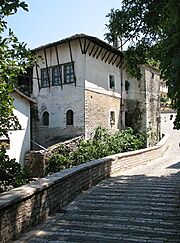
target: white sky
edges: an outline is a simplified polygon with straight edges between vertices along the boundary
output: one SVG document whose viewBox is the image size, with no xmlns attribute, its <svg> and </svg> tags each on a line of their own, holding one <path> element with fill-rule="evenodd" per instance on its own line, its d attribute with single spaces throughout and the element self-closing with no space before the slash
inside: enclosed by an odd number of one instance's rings
<svg viewBox="0 0 180 243">
<path fill-rule="evenodd" d="M 94 36 L 104 40 L 104 35 L 107 30 L 105 30 L 105 24 L 108 23 L 108 19 L 104 16 L 113 8 L 120 8 L 121 0 L 24 0 L 29 6 L 29 12 L 19 10 L 19 12 L 13 16 L 8 17 L 8 23 L 14 32 L 21 42 L 26 42 L 28 47 L 32 48 L 68 37 L 72 35 L 82 33 Z"/>
</svg>

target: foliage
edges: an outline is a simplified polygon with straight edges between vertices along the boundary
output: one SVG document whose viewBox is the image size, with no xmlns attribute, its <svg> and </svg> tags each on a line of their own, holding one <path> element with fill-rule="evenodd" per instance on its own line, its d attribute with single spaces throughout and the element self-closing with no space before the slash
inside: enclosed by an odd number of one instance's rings
<svg viewBox="0 0 180 243">
<path fill-rule="evenodd" d="M 109 42 L 113 42 L 117 38 L 121 38 L 124 44 L 129 42 L 128 50 L 124 53 L 127 64 L 127 68 L 131 76 L 141 79 L 140 67 L 144 64 L 149 64 L 154 65 L 159 68 L 163 79 L 167 81 L 169 92 L 169 96 L 171 99 L 173 108 L 177 110 L 177 116 L 174 124 L 176 129 L 180 129 L 180 54 L 180 0 L 160 0 L 162 1 L 153 0 L 149 1 L 145 0 L 122 0 L 122 9 L 112 9 L 107 16 L 109 18 L 109 22 L 107 26 L 108 30 L 106 37 Z"/>
<path fill-rule="evenodd" d="M 65 169 L 70 167 L 70 163 L 69 163 L 70 161 L 68 157 L 69 156 L 65 157 L 64 155 L 59 154 L 55 154 L 50 158 L 49 163 L 49 165 L 47 169 L 46 168 L 46 173 L 49 174 L 57 172 Z"/>
<path fill-rule="evenodd" d="M 32 58 L 30 51 L 26 49 L 26 44 L 20 43 L 14 34 L 12 30 L 7 27 L 6 17 L 13 14 L 17 12 L 18 8 L 21 8 L 27 11 L 27 5 L 24 1 L 16 0 L 2 0 L 0 6 L 0 136 L 4 135 L 8 136 L 8 132 L 9 128 L 17 129 L 20 128 L 17 117 L 14 116 L 13 111 L 13 99 L 10 95 L 14 90 L 14 86 L 19 73 L 24 73 L 26 68 L 31 64 Z"/>
<path fill-rule="evenodd" d="M 109 134 L 106 128 L 98 127 L 95 132 L 93 139 L 81 141 L 77 148 L 72 151 L 68 150 L 63 145 L 58 152 L 52 155 L 49 161 L 49 164 L 46 170 L 46 174 L 50 174 L 77 165 L 84 163 L 91 160 L 100 158 L 117 153 L 136 150 L 142 148 L 146 146 L 146 138 L 145 134 L 141 133 L 134 134 L 133 130 L 130 128 L 121 132 L 117 132 L 114 134 Z"/>
<path fill-rule="evenodd" d="M 164 97 L 161 97 L 160 100 L 161 105 L 165 107 L 166 105 L 166 107 L 170 107 L 170 103 L 168 98 Z"/>
<path fill-rule="evenodd" d="M 9 159 L 9 158 L 6 154 L 4 149 L 0 150 L 0 193 L 4 192 L 9 190 L 27 183 L 30 181 L 31 177 L 28 171 L 24 169 L 21 169 L 21 168 L 20 164 L 15 161 L 15 159 Z"/>
<path fill-rule="evenodd" d="M 19 8 L 21 8 L 26 11 L 28 6 L 24 1 L 18 0 L 0 0 L 0 136 L 4 135 L 8 138 L 8 129 L 20 129 L 21 127 L 16 116 L 13 113 L 13 99 L 11 96 L 11 94 L 14 90 L 18 75 L 24 73 L 27 67 L 31 66 L 33 59 L 30 51 L 26 49 L 26 43 L 20 43 L 17 38 L 14 34 L 12 30 L 8 28 L 6 20 L 8 16 L 15 14 Z M 2 148 L 0 151 L 0 192 L 16 187 L 25 183 L 29 180 L 29 176 L 26 171 L 21 169 L 20 165 L 14 160 L 9 158 L 5 153 L 5 152 Z"/>
<path fill-rule="evenodd" d="M 136 101 L 134 102 L 129 102 L 128 106 L 127 119 L 126 121 L 127 125 L 127 126 L 131 126 L 132 129 L 136 132 L 138 132 L 140 129 L 142 125 L 142 121 L 143 109 L 142 109 L 140 101 Z"/>
</svg>

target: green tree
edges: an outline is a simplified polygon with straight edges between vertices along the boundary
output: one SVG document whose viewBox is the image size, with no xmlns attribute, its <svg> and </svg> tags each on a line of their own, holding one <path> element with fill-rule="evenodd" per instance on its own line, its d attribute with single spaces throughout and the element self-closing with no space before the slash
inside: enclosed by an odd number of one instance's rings
<svg viewBox="0 0 180 243">
<path fill-rule="evenodd" d="M 8 136 L 8 131 L 10 128 L 16 129 L 21 128 L 17 118 L 13 113 L 13 99 L 11 96 L 11 94 L 14 90 L 18 75 L 24 73 L 27 67 L 31 65 L 32 57 L 29 50 L 26 49 L 26 43 L 20 43 L 17 38 L 14 34 L 12 30 L 8 28 L 6 20 L 8 16 L 15 14 L 19 8 L 21 8 L 27 11 L 27 5 L 24 1 L 16 0 L 0 0 L 0 136 Z M 5 151 L 2 147 L 0 150 L 0 193 L 23 184 L 27 183 L 29 180 L 29 174 L 24 170 L 22 170 L 20 164 L 13 159 L 9 159 Z"/>
<path fill-rule="evenodd" d="M 4 135 L 8 136 L 8 131 L 10 127 L 16 129 L 20 126 L 18 122 L 17 117 L 14 116 L 13 111 L 13 99 L 10 94 L 14 91 L 14 87 L 17 80 L 17 76 L 21 73 L 24 73 L 26 69 L 30 64 L 31 56 L 30 51 L 26 49 L 26 43 L 20 43 L 17 38 L 14 34 L 12 30 L 8 28 L 6 20 L 8 16 L 15 14 L 19 8 L 21 8 L 27 11 L 27 5 L 24 1 L 16 0 L 0 0 L 0 136 Z"/>
<path fill-rule="evenodd" d="M 121 9 L 112 9 L 108 15 L 109 21 L 107 25 L 108 33 L 106 33 L 106 37 L 109 42 L 112 42 L 118 38 L 122 38 L 122 44 L 129 43 L 127 51 L 124 54 L 126 61 L 129 74 L 139 79 L 141 78 L 140 67 L 141 65 L 150 63 L 158 66 L 163 79 L 167 80 L 169 91 L 169 96 L 172 101 L 172 107 L 177 110 L 177 116 L 174 124 L 176 129 L 180 129 L 180 0 L 122 0 L 122 5 Z"/>
</svg>

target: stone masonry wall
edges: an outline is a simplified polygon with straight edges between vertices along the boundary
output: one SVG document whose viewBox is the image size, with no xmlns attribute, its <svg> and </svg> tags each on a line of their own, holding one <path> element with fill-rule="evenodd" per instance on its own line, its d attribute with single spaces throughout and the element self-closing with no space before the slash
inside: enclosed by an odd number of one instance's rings
<svg viewBox="0 0 180 243">
<path fill-rule="evenodd" d="M 151 160 L 163 155 L 168 145 L 168 138 L 166 135 L 158 145 L 153 147 L 130 152 L 113 155 L 86 163 L 40 179 L 37 181 L 1 194 L 0 197 L 0 242 L 4 243 L 6 242 L 10 242 L 17 239 L 21 234 L 23 232 L 30 230 L 31 227 L 40 223 L 50 215 L 60 210 L 69 203 L 84 190 L 87 190 L 101 181 L 111 176 L 117 175 L 119 171 L 125 170 L 141 164 L 147 163 Z"/>
<path fill-rule="evenodd" d="M 72 126 L 70 126 L 65 128 L 55 127 L 57 128 L 52 128 L 39 126 L 37 130 L 34 133 L 34 139 L 36 143 L 38 143 L 46 148 L 61 141 L 63 141 L 79 136 L 84 135 L 84 127 Z M 40 149 L 36 146 L 34 146 L 34 149 L 36 150 Z"/>
<path fill-rule="evenodd" d="M 146 67 L 145 71 L 146 83 L 146 102 L 147 122 L 147 128 L 149 132 L 148 133 L 148 146 L 152 146 L 156 144 L 160 137 L 160 74 L 154 69 L 150 67 Z"/>
<path fill-rule="evenodd" d="M 70 151 L 77 147 L 80 142 L 84 137 L 85 136 L 81 136 L 74 138 L 51 146 L 46 150 L 32 151 L 28 152 L 25 157 L 25 167 L 32 173 L 33 177 L 43 177 L 44 175 L 45 170 L 48 165 L 49 159 L 51 155 L 59 151 L 62 147 L 66 147 Z"/>
<path fill-rule="evenodd" d="M 120 98 L 117 97 L 104 94 L 95 92 L 94 91 L 86 90 L 85 93 L 85 127 L 86 135 L 85 133 L 86 138 L 90 138 L 93 134 L 98 125 L 107 128 L 110 132 L 114 132 L 118 130 L 119 130 L 119 126 L 120 122 L 119 123 L 120 115 Z M 110 114 L 111 110 L 115 112 L 115 124 L 111 127 L 110 120 Z"/>
<path fill-rule="evenodd" d="M 145 78 L 146 77 L 142 76 L 141 80 L 138 80 L 129 76 L 127 72 L 124 73 L 124 78 L 126 79 L 125 84 L 126 82 L 130 85 L 126 87 L 126 114 L 125 121 L 126 127 L 132 127 L 134 130 L 139 131 L 146 131 L 146 83 Z M 143 69 L 142 72 L 143 74 Z"/>
</svg>

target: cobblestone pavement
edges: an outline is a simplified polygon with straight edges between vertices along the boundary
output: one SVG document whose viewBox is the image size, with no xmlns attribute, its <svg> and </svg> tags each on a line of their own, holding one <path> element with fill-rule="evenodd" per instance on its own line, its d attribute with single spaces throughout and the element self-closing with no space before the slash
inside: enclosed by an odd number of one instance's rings
<svg viewBox="0 0 180 243">
<path fill-rule="evenodd" d="M 162 158 L 157 159 L 146 165 L 140 166 L 125 172 L 114 178 L 110 178 L 84 193 L 68 206 L 54 216 L 49 218 L 47 222 L 42 224 L 33 231 L 26 234 L 19 240 L 15 243 L 23 242 L 36 243 L 40 242 L 44 243 L 49 242 L 69 242 L 73 243 L 78 242 L 97 242 L 104 243 L 108 242 L 129 243 L 168 243 L 180 243 L 180 149 L 179 145 L 180 139 L 180 132 L 174 131 L 171 135 L 171 145 L 169 149 Z"/>
</svg>

